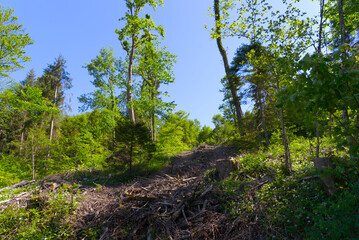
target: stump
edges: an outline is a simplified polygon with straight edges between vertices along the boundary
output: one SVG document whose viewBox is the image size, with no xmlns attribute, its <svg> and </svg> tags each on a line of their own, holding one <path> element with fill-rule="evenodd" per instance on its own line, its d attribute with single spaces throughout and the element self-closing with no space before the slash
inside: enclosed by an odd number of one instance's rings
<svg viewBox="0 0 359 240">
<path fill-rule="evenodd" d="M 229 159 L 221 159 L 216 161 L 216 170 L 218 173 L 219 179 L 222 180 L 230 176 L 230 173 L 235 170 L 232 161 Z"/>
<path fill-rule="evenodd" d="M 333 165 L 330 157 L 322 157 L 318 158 L 315 158 L 313 159 L 314 163 L 314 167 L 319 170 L 323 170 L 323 174 L 321 174 L 320 178 L 323 183 L 325 186 L 327 192 L 332 196 L 337 189 L 338 188 L 336 188 L 334 180 L 332 176 L 324 176 L 328 169 L 328 168 L 332 168 L 334 167 Z"/>
</svg>

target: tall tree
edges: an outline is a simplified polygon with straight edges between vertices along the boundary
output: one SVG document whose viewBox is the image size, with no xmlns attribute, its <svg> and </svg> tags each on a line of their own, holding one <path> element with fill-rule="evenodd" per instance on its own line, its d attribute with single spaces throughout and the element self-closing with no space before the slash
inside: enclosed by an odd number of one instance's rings
<svg viewBox="0 0 359 240">
<path fill-rule="evenodd" d="M 126 84 L 123 75 L 123 68 L 122 61 L 114 56 L 113 49 L 102 48 L 99 55 L 84 67 L 87 68 L 88 72 L 94 79 L 92 83 L 96 88 L 96 90 L 89 94 L 84 94 L 78 99 L 84 105 L 79 109 L 85 112 L 88 108 L 95 109 L 99 109 L 104 108 L 103 114 L 108 114 L 110 117 L 107 123 L 112 133 L 112 148 L 115 149 L 116 131 L 115 132 L 116 122 L 115 120 L 120 116 L 120 105 L 125 101 L 122 97 L 122 94 L 118 92 L 127 85 Z"/>
<path fill-rule="evenodd" d="M 136 102 L 137 107 L 136 107 L 139 117 L 144 118 L 151 132 L 152 140 L 156 142 L 157 122 L 158 115 L 163 115 L 167 112 L 172 110 L 174 105 L 173 103 L 167 103 L 162 100 L 162 96 L 168 96 L 167 92 L 160 92 L 160 85 L 167 85 L 174 82 L 174 74 L 172 69 L 174 65 L 176 57 L 165 49 L 158 46 L 159 43 L 147 42 L 140 50 L 138 64 L 136 68 L 136 72 L 142 79 L 142 83 L 139 92 L 140 97 Z"/>
<path fill-rule="evenodd" d="M 61 108 L 63 106 L 65 98 L 64 91 L 71 88 L 72 84 L 71 85 L 72 80 L 69 76 L 69 74 L 66 70 L 66 61 L 63 56 L 59 56 L 53 64 L 48 65 L 48 67 L 44 70 L 44 74 L 38 80 L 39 86 L 44 90 L 44 96 L 52 102 L 54 106 Z M 50 126 L 49 133 L 49 142 L 51 143 L 53 137 L 54 129 L 54 114 L 51 114 Z M 50 156 L 50 149 L 48 145 L 47 160 Z"/>
<path fill-rule="evenodd" d="M 239 128 L 244 124 L 242 123 L 243 113 L 241 107 L 240 100 L 238 96 L 238 93 L 236 89 L 236 85 L 234 82 L 234 78 L 232 72 L 230 71 L 230 67 L 226 50 L 224 49 L 222 41 L 222 21 L 221 23 L 222 17 L 221 19 L 220 5 L 219 0 L 214 0 L 214 6 L 215 28 L 215 33 L 211 36 L 216 39 L 217 45 L 217 46 L 222 57 L 228 83 L 231 93 L 233 99 L 233 103 L 235 107 L 238 128 Z"/>
<path fill-rule="evenodd" d="M 116 28 L 116 32 L 123 48 L 127 54 L 128 66 L 127 83 L 126 87 L 127 89 L 126 93 L 127 101 L 127 110 L 128 116 L 131 122 L 134 123 L 136 122 L 135 110 L 134 111 L 133 100 L 132 86 L 133 82 L 133 68 L 138 48 L 145 42 L 151 41 L 157 36 L 152 32 L 156 32 L 163 37 L 164 33 L 162 26 L 156 26 L 150 15 L 146 14 L 145 13 L 145 17 L 140 17 L 140 14 L 146 6 L 151 7 L 155 10 L 158 4 L 163 5 L 163 0 L 126 0 L 127 11 L 124 17 L 120 18 L 120 21 L 125 21 L 125 26 L 119 30 Z"/>
</svg>

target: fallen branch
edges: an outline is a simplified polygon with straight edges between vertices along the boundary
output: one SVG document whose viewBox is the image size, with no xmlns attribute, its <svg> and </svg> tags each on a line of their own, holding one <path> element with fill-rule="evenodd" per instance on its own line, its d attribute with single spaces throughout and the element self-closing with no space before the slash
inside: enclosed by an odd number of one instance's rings
<svg viewBox="0 0 359 240">
<path fill-rule="evenodd" d="M 31 183 L 35 182 L 35 180 L 27 181 L 29 180 L 25 180 L 21 182 L 7 187 L 0 189 L 0 192 L 4 190 L 11 189 L 13 189 L 23 187 Z"/>
</svg>

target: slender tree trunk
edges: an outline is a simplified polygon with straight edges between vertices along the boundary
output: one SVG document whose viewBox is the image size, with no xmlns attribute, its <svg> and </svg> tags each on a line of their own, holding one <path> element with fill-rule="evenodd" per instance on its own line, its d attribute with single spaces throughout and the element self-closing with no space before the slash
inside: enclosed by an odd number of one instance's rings
<svg viewBox="0 0 359 240">
<path fill-rule="evenodd" d="M 332 122 L 333 122 L 332 118 L 332 114 L 330 112 L 329 114 L 329 128 L 328 132 L 330 132 L 328 134 L 330 139 L 332 139 Z"/>
<path fill-rule="evenodd" d="M 320 5 L 320 20 L 319 31 L 318 42 L 318 46 L 317 53 L 320 54 L 321 54 L 322 42 L 323 21 L 324 6 L 325 0 L 321 0 Z M 316 114 L 316 137 L 317 141 L 316 150 L 316 158 L 319 158 L 320 142 L 319 128 L 318 115 L 318 111 Z"/>
<path fill-rule="evenodd" d="M 20 158 L 22 156 L 22 152 L 24 139 L 24 130 L 22 130 L 21 133 L 20 141 L 19 156 Z"/>
<path fill-rule="evenodd" d="M 135 50 L 135 37 L 133 34 L 132 38 L 132 42 L 131 51 L 129 57 L 128 75 L 127 92 L 127 109 L 129 117 L 131 122 L 134 123 L 136 122 L 133 104 L 132 93 L 132 83 L 133 65 L 133 61 Z"/>
<path fill-rule="evenodd" d="M 156 141 L 157 136 L 156 135 L 156 129 L 157 131 L 156 126 L 156 121 L 155 114 L 153 114 L 152 119 L 153 133 L 153 141 Z"/>
<path fill-rule="evenodd" d="M 337 0 L 338 4 L 338 10 L 340 26 L 341 40 L 341 45 L 344 45 L 346 41 L 345 25 L 343 9 L 343 0 Z"/>
<path fill-rule="evenodd" d="M 33 179 L 31 180 L 35 180 L 35 160 L 34 145 L 34 134 L 32 129 L 32 139 L 31 143 L 32 155 L 32 173 Z"/>
<path fill-rule="evenodd" d="M 50 145 L 52 141 L 53 136 L 54 122 L 54 117 L 52 113 L 51 117 L 50 128 L 49 140 L 49 144 L 47 146 L 47 158 L 46 158 L 47 160 L 45 170 L 47 170 L 47 167 L 48 161 L 50 157 Z M 57 96 L 58 86 L 55 87 L 54 99 L 53 104 L 56 105 L 56 100 Z"/>
<path fill-rule="evenodd" d="M 19 157 L 23 156 L 22 155 L 23 145 L 24 141 L 25 129 L 26 116 L 27 112 L 24 113 L 24 118 L 21 132 L 20 141 L 19 153 Z"/>
<path fill-rule="evenodd" d="M 233 103 L 235 107 L 237 120 L 237 124 L 239 129 L 243 124 L 242 120 L 243 116 L 243 114 L 240 103 L 235 84 L 233 80 L 233 76 L 230 70 L 228 59 L 226 51 L 223 46 L 221 35 L 220 17 L 219 0 L 214 0 L 214 9 L 215 15 L 216 31 L 217 37 L 216 39 L 218 48 L 223 60 L 225 70 L 231 93 L 233 99 Z"/>
<path fill-rule="evenodd" d="M 259 86 L 257 86 L 258 90 L 258 96 L 260 111 L 262 126 L 264 133 L 266 144 L 266 146 L 269 146 L 269 140 L 267 128 L 266 123 L 264 112 L 264 108 L 262 98 L 262 92 Z"/>
<path fill-rule="evenodd" d="M 346 42 L 346 34 L 344 17 L 343 8 L 343 0 L 337 0 L 338 4 L 338 10 L 340 27 L 341 41 L 341 46 L 344 46 Z M 349 110 L 345 109 L 343 111 L 343 118 L 344 122 L 348 122 L 349 120 L 349 116 L 348 111 Z M 342 54 L 342 60 L 343 62 L 346 58 L 346 54 L 344 51 Z M 346 129 L 348 128 L 344 127 L 345 130 L 348 130 Z M 342 70 L 345 72 L 345 69 Z"/>
<path fill-rule="evenodd" d="M 288 171 L 291 172 L 292 170 L 292 165 L 291 161 L 290 152 L 289 146 L 288 139 L 285 126 L 284 123 L 284 117 L 283 110 L 281 107 L 279 112 L 280 114 L 280 119 L 282 131 L 282 139 L 285 152 L 285 164 Z"/>
<path fill-rule="evenodd" d="M 319 158 L 320 142 L 319 128 L 318 117 L 318 113 L 316 113 L 316 137 L 317 141 L 316 150 L 316 158 Z"/>
<path fill-rule="evenodd" d="M 292 170 L 292 166 L 290 154 L 290 150 L 288 140 L 287 134 L 284 122 L 284 119 L 283 108 L 280 108 L 279 111 L 279 116 L 281 124 L 282 132 L 282 139 L 285 152 L 285 164 L 288 171 L 291 172 Z M 279 78 L 280 77 L 276 76 L 277 90 L 278 93 L 280 89 Z"/>
<path fill-rule="evenodd" d="M 153 110 L 152 108 L 151 117 L 152 133 L 152 140 L 155 141 L 156 141 L 156 118 L 155 114 L 156 110 L 156 106 L 154 106 Z M 155 93 L 153 92 L 152 91 L 151 96 L 152 102 L 154 102 L 155 98 Z M 157 91 L 158 87 L 159 86 L 155 86 L 153 90 L 153 91 Z"/>
</svg>

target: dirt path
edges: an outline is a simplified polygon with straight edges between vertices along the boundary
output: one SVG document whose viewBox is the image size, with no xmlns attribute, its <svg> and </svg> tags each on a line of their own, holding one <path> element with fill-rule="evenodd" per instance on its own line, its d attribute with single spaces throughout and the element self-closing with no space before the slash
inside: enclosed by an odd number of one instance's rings
<svg viewBox="0 0 359 240">
<path fill-rule="evenodd" d="M 136 179 L 134 183 L 121 185 L 116 187 L 104 187 L 84 190 L 84 198 L 76 212 L 77 219 L 74 221 L 77 226 L 79 239 L 88 234 L 89 231 L 96 232 L 100 235 L 100 239 L 220 239 L 236 239 L 232 233 L 233 223 L 221 210 L 221 206 L 225 200 L 218 198 L 219 193 L 210 182 L 206 183 L 203 177 L 206 171 L 217 168 L 217 174 L 221 178 L 225 178 L 230 171 L 228 158 L 234 154 L 234 149 L 229 147 L 204 145 L 194 150 L 183 153 L 177 156 L 171 165 L 162 171 L 148 178 Z"/>
</svg>

